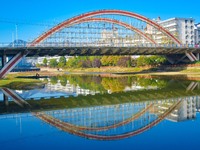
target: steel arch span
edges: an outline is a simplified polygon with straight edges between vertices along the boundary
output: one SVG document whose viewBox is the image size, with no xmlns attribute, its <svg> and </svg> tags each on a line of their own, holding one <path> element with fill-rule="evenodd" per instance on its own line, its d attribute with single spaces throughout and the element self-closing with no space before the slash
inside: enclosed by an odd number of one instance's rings
<svg viewBox="0 0 200 150">
<path fill-rule="evenodd" d="M 88 19 L 84 19 L 73 24 L 73 25 L 87 22 L 104 22 L 116 24 L 122 26 L 135 32 L 143 37 L 148 41 L 151 43 L 156 44 L 156 41 L 152 38 L 146 35 L 146 34 L 135 27 L 128 24 L 124 22 L 119 21 L 114 19 L 102 18 L 86 18 Z"/>
<path fill-rule="evenodd" d="M 135 130 L 130 131 L 123 133 L 111 135 L 102 135 L 95 132 L 101 130 L 102 128 L 98 128 L 94 129 L 97 130 L 94 132 L 88 132 L 87 127 L 87 129 L 79 128 L 75 125 L 70 124 L 70 125 L 58 119 L 44 113 L 37 112 L 33 114 L 43 121 L 61 130 L 69 133 L 74 135 L 89 139 L 102 140 L 118 140 L 135 136 L 144 132 L 152 128 L 157 125 L 161 122 L 171 113 L 178 107 L 179 107 L 182 101 L 180 100 L 179 100 L 173 104 L 166 110 L 162 113 L 156 118 L 152 121 L 145 125 Z M 103 131 L 104 129 L 108 130 L 108 134 L 109 132 L 110 126 L 106 127 L 103 128 Z M 126 125 L 130 122 L 126 122 L 126 120 L 124 123 L 120 123 L 120 125 Z M 133 121 L 139 118 L 135 118 L 131 121 Z M 118 126 L 112 126 L 117 129 Z M 149 109 L 145 109 L 142 111 L 146 111 Z"/>
<path fill-rule="evenodd" d="M 142 109 L 138 112 L 135 114 L 131 115 L 131 117 L 127 118 L 122 121 L 118 123 L 114 123 L 114 124 L 101 127 L 94 127 L 82 126 L 71 124 L 73 123 L 62 122 L 62 125 L 68 128 L 70 128 L 74 130 L 85 131 L 104 131 L 115 128 L 122 126 L 123 126 L 132 122 L 135 120 L 136 120 L 142 116 L 153 107 L 154 104 L 153 103 L 147 106 L 147 107 Z M 47 115 L 43 113 L 38 112 L 40 113 L 35 113 L 34 115 L 42 119 L 43 118 L 50 117 L 52 117 Z"/>
<path fill-rule="evenodd" d="M 120 10 L 97 10 L 99 11 L 95 11 L 83 14 L 72 18 L 62 22 L 49 30 L 34 40 L 31 44 L 31 46 L 35 46 L 35 45 L 40 43 L 46 39 L 53 34 L 60 31 L 61 30 L 66 27 L 72 26 L 73 24 L 78 22 L 80 23 L 85 19 L 101 15 L 118 15 L 125 16 L 137 19 L 147 23 L 148 24 L 154 27 L 158 30 L 160 31 L 167 36 L 175 43 L 179 45 L 182 43 L 173 35 L 167 30 L 163 27 L 161 26 L 157 23 L 141 15 L 131 12 Z"/>
</svg>

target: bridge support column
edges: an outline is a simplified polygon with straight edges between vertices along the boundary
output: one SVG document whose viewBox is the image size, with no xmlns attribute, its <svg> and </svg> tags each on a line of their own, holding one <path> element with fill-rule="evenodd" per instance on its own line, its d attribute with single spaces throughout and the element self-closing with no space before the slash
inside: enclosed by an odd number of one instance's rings
<svg viewBox="0 0 200 150">
<path fill-rule="evenodd" d="M 199 53 L 196 53 L 196 57 L 199 62 Z"/>
<path fill-rule="evenodd" d="M 0 55 L 1 61 L 0 63 L 2 68 L 3 68 L 6 62 L 6 55 L 4 54 L 2 55 Z M 0 67 L 0 69 L 1 69 L 1 68 Z"/>
<path fill-rule="evenodd" d="M 0 56 L 1 60 L 1 66 L 0 70 L 5 66 L 7 61 L 6 58 L 7 57 L 6 54 L 4 54 Z"/>
<path fill-rule="evenodd" d="M 3 57 L 4 56 L 0 55 L 0 69 L 3 68 Z"/>
<path fill-rule="evenodd" d="M 2 59 L 2 67 L 4 67 L 7 61 L 6 58 L 6 54 L 3 54 Z"/>
<path fill-rule="evenodd" d="M 8 98 L 5 94 L 3 94 L 3 98 L 5 106 L 8 106 L 9 105 Z"/>
</svg>

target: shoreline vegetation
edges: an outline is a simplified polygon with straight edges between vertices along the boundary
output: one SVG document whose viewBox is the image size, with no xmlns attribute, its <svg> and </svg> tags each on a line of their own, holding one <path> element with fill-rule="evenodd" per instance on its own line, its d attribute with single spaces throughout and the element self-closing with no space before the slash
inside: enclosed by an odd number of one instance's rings
<svg viewBox="0 0 200 150">
<path fill-rule="evenodd" d="M 5 79 L 0 79 L 0 87 L 5 87 L 15 89 L 19 89 L 19 88 L 23 89 L 40 88 L 44 86 L 45 82 L 32 77 L 36 77 L 36 74 L 39 74 L 39 77 L 46 76 L 46 77 L 59 76 L 69 74 L 81 74 L 98 75 L 110 77 L 123 76 L 131 75 L 144 76 L 142 77 L 149 76 L 164 76 L 162 77 L 169 76 L 184 77 L 184 79 L 199 80 L 200 80 L 200 65 L 180 65 L 176 66 L 172 66 L 154 67 L 150 66 L 142 67 L 129 67 L 131 68 L 123 67 L 115 67 L 117 66 L 111 67 L 89 68 L 77 68 L 61 69 L 55 68 L 41 67 L 41 71 L 33 72 L 13 72 L 7 75 Z M 22 78 L 24 77 L 29 77 L 31 78 Z"/>
<path fill-rule="evenodd" d="M 113 76 L 114 75 L 158 75 L 164 76 L 167 75 L 182 75 L 195 76 L 199 76 L 200 78 L 200 65 L 198 64 L 194 65 L 196 64 L 190 65 L 176 65 L 158 66 L 160 67 L 155 66 L 135 67 L 129 67 L 131 68 L 125 67 L 115 67 L 117 66 L 110 67 L 90 68 L 77 68 L 59 69 L 55 68 L 41 67 L 41 75 L 49 75 L 44 73 L 46 72 L 50 72 L 51 73 L 50 76 L 53 75 L 72 74 L 98 74 L 102 75 L 105 74 Z"/>
</svg>

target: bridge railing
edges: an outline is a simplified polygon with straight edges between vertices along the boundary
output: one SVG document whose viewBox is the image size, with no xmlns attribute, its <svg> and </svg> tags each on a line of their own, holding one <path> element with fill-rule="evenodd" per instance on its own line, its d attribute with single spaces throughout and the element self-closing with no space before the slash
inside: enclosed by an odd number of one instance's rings
<svg viewBox="0 0 200 150">
<path fill-rule="evenodd" d="M 20 47 L 18 48 L 35 47 L 99 47 L 97 48 L 102 47 L 142 47 L 140 48 L 144 47 L 153 48 L 157 47 L 174 48 L 200 48 L 200 45 L 198 44 L 184 44 L 180 45 L 172 44 L 154 44 L 146 43 L 142 44 L 126 43 L 116 43 L 112 44 L 102 43 L 58 43 L 51 42 L 47 43 L 41 43 L 33 45 L 31 44 L 33 43 L 20 44 L 22 43 L 16 44 L 4 43 L 0 43 L 0 48 L 12 48 Z"/>
</svg>

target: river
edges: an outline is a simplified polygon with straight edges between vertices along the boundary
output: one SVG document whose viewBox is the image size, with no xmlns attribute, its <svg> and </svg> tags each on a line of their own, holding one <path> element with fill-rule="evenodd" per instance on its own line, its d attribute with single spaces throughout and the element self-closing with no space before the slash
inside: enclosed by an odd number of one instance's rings
<svg viewBox="0 0 200 150">
<path fill-rule="evenodd" d="M 129 76 L 85 75 L 67 75 L 43 79 L 46 83 L 43 88 L 27 90 L 4 88 L 0 88 L 0 150 L 6 150 L 21 149 L 19 150 L 54 149 L 64 150 L 79 149 L 95 150 L 110 149 L 120 150 L 139 149 L 145 150 L 148 149 L 176 150 L 174 149 L 198 149 L 200 130 L 200 83 L 197 81 L 169 77 L 165 78 L 157 76 L 147 76 L 143 77 Z"/>
</svg>

